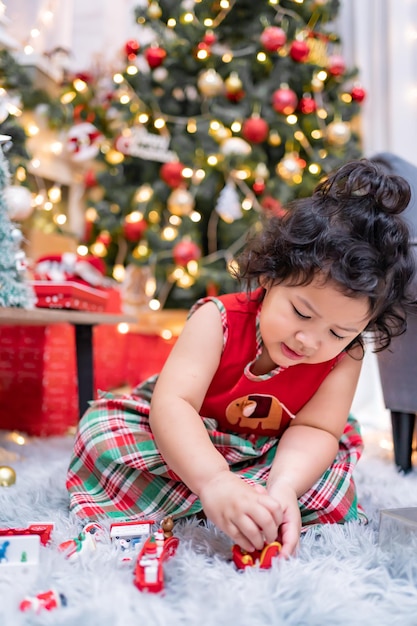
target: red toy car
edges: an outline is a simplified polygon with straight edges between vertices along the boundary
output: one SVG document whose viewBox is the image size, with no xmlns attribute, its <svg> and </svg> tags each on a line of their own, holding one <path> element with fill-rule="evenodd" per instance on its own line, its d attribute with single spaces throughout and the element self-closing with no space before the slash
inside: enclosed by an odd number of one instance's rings
<svg viewBox="0 0 417 626">
<path fill-rule="evenodd" d="M 35 596 L 27 596 L 20 602 L 19 609 L 24 612 L 27 611 L 32 610 L 38 613 L 43 609 L 50 611 L 50 610 L 64 606 L 66 606 L 67 602 L 66 598 L 63 594 L 59 593 L 54 590 L 48 590 L 48 591 L 40 593 Z"/>
<path fill-rule="evenodd" d="M 147 591 L 153 593 L 161 592 L 164 588 L 164 578 L 163 565 L 164 561 L 174 555 L 177 549 L 180 540 L 174 536 L 164 537 L 163 530 L 158 530 L 146 539 L 141 550 L 138 555 L 134 572 L 134 585 L 141 591 Z"/>
<path fill-rule="evenodd" d="M 243 569 L 257 565 L 263 569 L 267 569 L 271 567 L 272 559 L 278 555 L 282 547 L 278 540 L 269 544 L 266 544 L 262 550 L 257 550 L 250 552 L 245 551 L 236 544 L 232 548 L 232 560 L 238 569 Z"/>
</svg>

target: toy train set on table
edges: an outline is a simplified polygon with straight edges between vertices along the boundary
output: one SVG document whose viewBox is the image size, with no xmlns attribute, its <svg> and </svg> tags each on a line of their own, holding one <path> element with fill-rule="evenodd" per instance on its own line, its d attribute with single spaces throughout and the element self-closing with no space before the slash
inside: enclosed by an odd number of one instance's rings
<svg viewBox="0 0 417 626">
<path fill-rule="evenodd" d="M 141 592 L 160 593 L 165 589 L 164 565 L 167 560 L 175 555 L 180 541 L 173 533 L 174 523 L 172 517 L 166 517 L 154 531 L 155 521 L 149 520 L 116 522 L 110 525 L 110 538 L 122 564 L 134 562 L 133 583 Z M 40 546 L 49 546 L 54 524 L 49 522 L 31 524 L 25 528 L 0 528 L 0 572 L 35 571 L 39 563 Z M 98 522 L 87 523 L 77 537 L 58 544 L 58 550 L 64 554 L 67 559 L 75 561 L 86 556 L 97 548 L 97 543 L 103 540 L 107 532 Z M 264 569 L 270 568 L 274 557 L 279 554 L 281 547 L 279 541 L 264 545 L 264 549 L 246 552 L 237 545 L 232 546 L 232 561 L 239 570 L 255 566 Z M 43 610 L 50 610 L 66 606 L 67 600 L 64 594 L 54 589 L 50 589 L 36 595 L 24 597 L 19 606 L 21 611 L 33 611 L 37 613 Z"/>
</svg>

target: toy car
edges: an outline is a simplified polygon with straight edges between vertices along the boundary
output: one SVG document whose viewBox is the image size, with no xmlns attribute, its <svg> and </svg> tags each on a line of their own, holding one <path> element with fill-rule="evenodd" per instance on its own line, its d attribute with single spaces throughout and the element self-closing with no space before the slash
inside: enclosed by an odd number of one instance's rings
<svg viewBox="0 0 417 626">
<path fill-rule="evenodd" d="M 59 593 L 52 589 L 45 592 L 40 593 L 35 596 L 26 596 L 20 603 L 19 607 L 20 611 L 24 612 L 32 610 L 38 613 L 43 609 L 50 611 L 50 610 L 66 606 L 67 602 L 66 598 L 63 594 Z"/>
<path fill-rule="evenodd" d="M 165 537 L 163 529 L 155 531 L 151 536 L 146 539 L 141 550 L 138 555 L 134 572 L 134 585 L 141 591 L 147 591 L 153 593 L 157 593 L 163 591 L 164 587 L 164 578 L 163 563 L 169 558 L 174 555 L 177 549 L 179 542 L 178 537 L 172 536 Z"/>
<path fill-rule="evenodd" d="M 151 534 L 154 521 L 152 520 L 142 520 L 140 521 L 136 521 L 116 522 L 111 524 L 110 529 L 110 535 L 112 543 L 121 551 L 123 557 L 122 560 L 127 561 L 131 560 L 135 557 L 146 538 Z"/>
<path fill-rule="evenodd" d="M 252 567 L 256 565 L 263 569 L 267 569 L 271 567 L 272 559 L 278 555 L 282 547 L 278 540 L 269 544 L 266 544 L 262 550 L 257 550 L 250 552 L 245 551 L 236 544 L 232 548 L 232 560 L 238 569 L 244 569 L 247 567 Z"/>
</svg>

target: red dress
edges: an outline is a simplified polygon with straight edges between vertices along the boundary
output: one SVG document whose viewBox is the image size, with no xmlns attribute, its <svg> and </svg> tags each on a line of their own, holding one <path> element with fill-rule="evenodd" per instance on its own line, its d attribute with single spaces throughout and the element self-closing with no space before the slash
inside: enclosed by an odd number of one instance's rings
<svg viewBox="0 0 417 626">
<path fill-rule="evenodd" d="M 344 355 L 339 356 L 323 363 L 315 364 L 299 364 L 286 368 L 278 367 L 267 374 L 258 376 L 251 373 L 251 366 L 262 350 L 262 342 L 259 331 L 259 315 L 262 304 L 259 300 L 260 290 L 256 290 L 250 299 L 244 294 L 233 294 L 200 300 L 191 311 L 209 301 L 214 302 L 221 312 L 224 336 L 224 348 L 219 366 L 205 397 L 200 413 L 204 416 L 214 417 L 218 423 L 219 429 L 237 433 L 254 433 L 279 437 L 301 408 L 310 400 L 333 367 Z"/>
</svg>

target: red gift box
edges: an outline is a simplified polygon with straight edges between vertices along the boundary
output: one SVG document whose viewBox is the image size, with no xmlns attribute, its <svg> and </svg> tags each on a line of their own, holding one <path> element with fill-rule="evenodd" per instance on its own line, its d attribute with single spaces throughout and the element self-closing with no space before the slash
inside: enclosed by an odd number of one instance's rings
<svg viewBox="0 0 417 626">
<path fill-rule="evenodd" d="M 176 336 L 168 340 L 156 335 L 152 335 L 132 332 L 128 334 L 128 338 L 126 360 L 126 382 L 133 387 L 151 376 L 160 372 L 164 363 L 176 341 Z"/>
<path fill-rule="evenodd" d="M 120 333 L 116 326 L 101 325 L 93 328 L 93 354 L 94 376 L 94 383 L 96 394 L 99 389 L 104 391 L 114 389 L 126 385 L 126 366 L 128 345 L 130 335 Z"/>
<path fill-rule="evenodd" d="M 46 281 L 31 281 L 37 298 L 36 306 L 43 308 L 68 309 L 72 309 L 97 312 L 105 310 L 108 298 L 108 291 L 91 287 L 82 283 L 73 281 L 65 281 L 59 282 L 46 280 Z"/>
<path fill-rule="evenodd" d="M 48 326 L 0 326 L 0 429 L 16 429 L 34 436 L 62 435 L 78 423 L 78 390 L 75 348 L 75 328 L 69 324 L 57 324 Z M 124 385 L 126 381 L 126 355 L 128 336 L 120 334 L 115 326 L 104 325 L 93 327 L 93 360 L 95 397 L 99 389 L 106 391 Z"/>
<path fill-rule="evenodd" d="M 156 312 L 143 312 L 139 317 L 139 323 L 129 328 L 126 358 L 126 381 L 130 386 L 134 386 L 151 376 L 160 372 L 184 325 L 188 312 L 184 310 L 164 310 Z"/>
<path fill-rule="evenodd" d="M 63 435 L 69 428 L 77 423 L 78 415 L 77 385 L 75 355 L 74 345 L 74 328 L 67 324 L 58 324 L 47 327 L 39 326 L 0 326 L 0 428 L 21 430 L 31 435 Z"/>
</svg>

